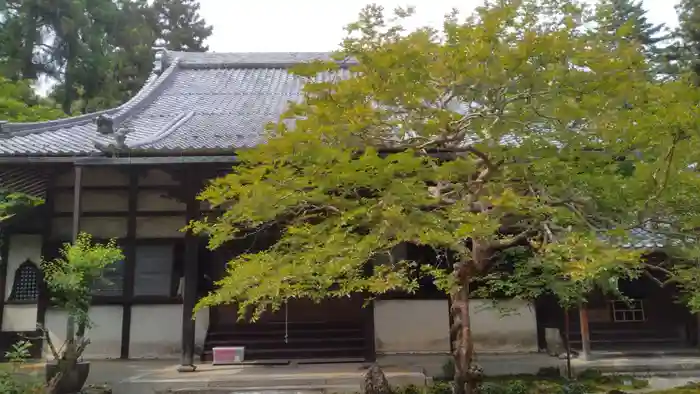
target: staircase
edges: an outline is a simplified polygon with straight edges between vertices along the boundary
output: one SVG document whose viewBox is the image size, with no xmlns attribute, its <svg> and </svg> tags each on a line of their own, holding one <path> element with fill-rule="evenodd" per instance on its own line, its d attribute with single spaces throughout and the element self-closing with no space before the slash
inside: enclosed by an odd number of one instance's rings
<svg viewBox="0 0 700 394">
<path fill-rule="evenodd" d="M 240 346 L 245 347 L 245 360 L 288 360 L 311 359 L 343 359 L 364 360 L 366 340 L 361 322 L 354 323 L 340 322 L 290 322 L 286 324 L 282 322 L 263 322 L 248 324 L 236 324 L 232 326 L 211 327 L 207 335 L 202 355 L 202 361 L 212 361 L 212 348 L 222 346 Z"/>
</svg>

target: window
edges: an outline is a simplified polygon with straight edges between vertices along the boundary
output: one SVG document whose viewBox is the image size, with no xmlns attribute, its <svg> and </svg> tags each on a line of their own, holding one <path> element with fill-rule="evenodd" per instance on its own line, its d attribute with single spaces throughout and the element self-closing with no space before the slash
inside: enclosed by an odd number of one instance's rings
<svg viewBox="0 0 700 394">
<path fill-rule="evenodd" d="M 642 300 L 630 300 L 629 302 L 623 301 L 611 301 L 612 305 L 613 317 L 614 322 L 645 322 L 645 314 Z"/>
<path fill-rule="evenodd" d="M 134 280 L 134 296 L 156 296 L 171 297 L 175 295 L 176 287 L 174 272 L 175 258 L 175 243 L 169 243 L 167 244 L 161 244 L 141 245 L 136 247 L 135 277 Z"/>
<path fill-rule="evenodd" d="M 39 284 L 40 274 L 39 269 L 32 261 L 27 260 L 18 267 L 15 274 L 9 301 L 34 301 L 39 299 Z"/>
<path fill-rule="evenodd" d="M 124 275 L 124 261 L 118 261 L 105 268 L 105 269 L 101 278 L 96 281 L 92 286 L 92 295 L 97 296 L 114 297 L 123 295 Z"/>
</svg>

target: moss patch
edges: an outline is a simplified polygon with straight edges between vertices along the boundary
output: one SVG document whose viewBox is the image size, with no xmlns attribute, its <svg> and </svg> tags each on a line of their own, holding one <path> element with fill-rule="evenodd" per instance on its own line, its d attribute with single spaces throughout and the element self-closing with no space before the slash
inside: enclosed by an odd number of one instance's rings
<svg viewBox="0 0 700 394">
<path fill-rule="evenodd" d="M 558 375 L 543 376 L 539 375 L 512 375 L 492 377 L 486 377 L 482 385 L 482 393 L 487 394 L 578 394 L 607 393 L 613 390 L 619 390 L 625 392 L 631 392 L 648 387 L 648 381 L 622 375 L 604 375 L 596 371 L 586 371 L 578 376 L 575 380 L 570 381 Z M 399 394 L 447 394 L 451 393 L 450 383 L 446 382 L 437 382 L 430 387 L 420 389 L 416 387 L 408 387 L 395 391 Z M 685 392 L 666 392 L 662 394 L 688 394 Z M 694 394 L 699 393 L 695 388 Z"/>
<path fill-rule="evenodd" d="M 648 394 L 695 394 L 700 393 L 700 383 L 690 383 L 690 384 L 683 386 L 675 388 L 663 390 L 649 392 Z"/>
<path fill-rule="evenodd" d="M 524 394 L 559 394 L 563 392 L 580 393 L 606 393 L 612 390 L 631 391 L 648 387 L 648 381 L 627 376 L 617 375 L 603 375 L 595 371 L 588 371 L 578 376 L 575 380 L 569 381 L 561 377 L 545 377 L 533 375 L 523 375 L 485 378 L 484 387 L 488 392 L 496 393 L 501 392 Z"/>
</svg>

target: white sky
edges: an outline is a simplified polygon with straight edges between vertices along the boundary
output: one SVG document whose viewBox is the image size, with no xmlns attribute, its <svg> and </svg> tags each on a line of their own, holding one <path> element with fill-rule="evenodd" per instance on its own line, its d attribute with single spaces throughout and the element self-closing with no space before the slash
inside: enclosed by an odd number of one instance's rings
<svg viewBox="0 0 700 394">
<path fill-rule="evenodd" d="M 344 34 L 343 27 L 354 20 L 362 7 L 371 2 L 384 6 L 385 10 L 390 11 L 399 6 L 411 5 L 416 7 L 417 12 L 407 27 L 430 26 L 439 27 L 445 14 L 455 7 L 464 13 L 470 12 L 482 0 L 373 0 L 200 0 L 202 16 L 214 27 L 213 34 L 208 41 L 211 51 L 222 52 L 328 51 L 337 49 Z M 642 0 L 645 7 L 649 12 L 648 17 L 653 23 L 664 23 L 670 26 L 675 26 L 677 22 L 674 6 L 679 0 Z"/>
</svg>

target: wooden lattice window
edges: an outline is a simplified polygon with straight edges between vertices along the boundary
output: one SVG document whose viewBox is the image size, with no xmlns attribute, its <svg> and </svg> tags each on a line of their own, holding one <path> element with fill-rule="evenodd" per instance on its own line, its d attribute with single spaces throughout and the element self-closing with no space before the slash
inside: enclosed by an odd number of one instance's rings
<svg viewBox="0 0 700 394">
<path fill-rule="evenodd" d="M 36 301 L 39 297 L 39 291 L 40 272 L 38 267 L 32 261 L 28 260 L 20 265 L 15 272 L 12 289 L 9 299 L 9 301 Z"/>
<path fill-rule="evenodd" d="M 614 322 L 645 322 L 645 317 L 644 304 L 642 300 L 631 300 L 627 301 L 611 301 L 613 317 Z"/>
</svg>

